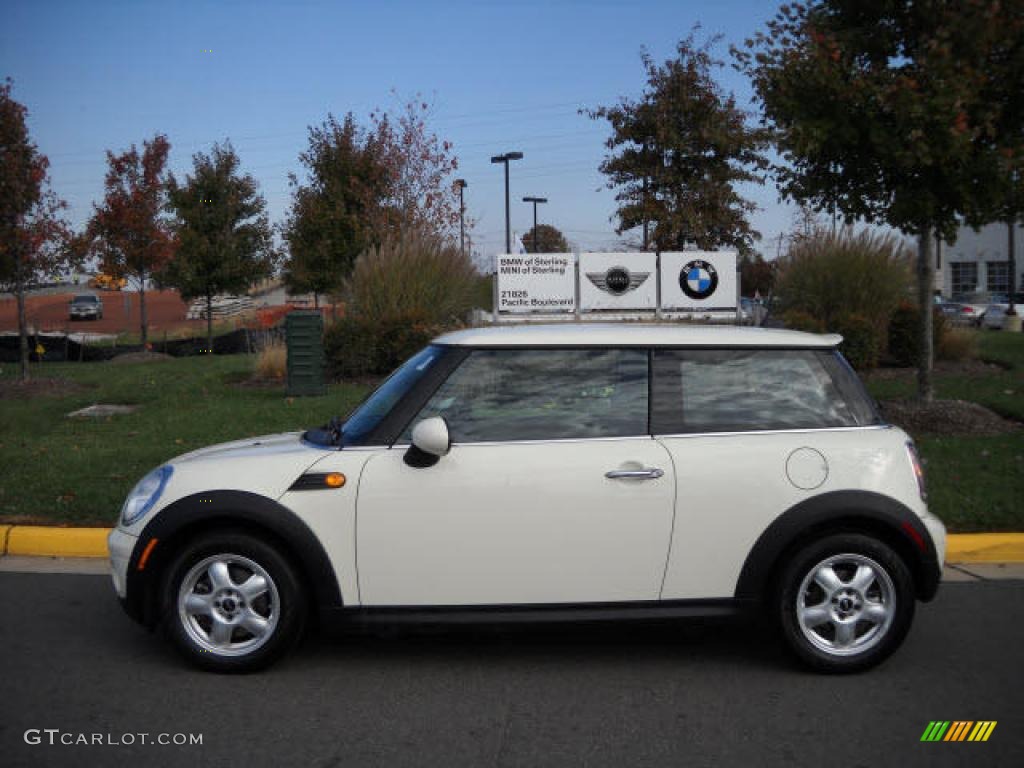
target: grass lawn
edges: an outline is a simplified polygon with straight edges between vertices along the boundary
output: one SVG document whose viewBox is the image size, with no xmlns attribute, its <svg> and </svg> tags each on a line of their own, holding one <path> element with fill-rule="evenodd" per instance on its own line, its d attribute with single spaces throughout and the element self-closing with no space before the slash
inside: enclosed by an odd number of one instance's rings
<svg viewBox="0 0 1024 768">
<path fill-rule="evenodd" d="M 233 355 L 131 363 L 50 363 L 32 366 L 31 375 L 37 378 L 62 378 L 80 386 L 75 390 L 22 398 L 0 398 L 0 521 L 114 525 L 126 493 L 144 473 L 175 455 L 214 443 L 255 435 L 300 429 L 324 423 L 333 415 L 344 414 L 365 395 L 366 387 L 345 384 L 332 386 L 327 396 L 286 399 L 283 386 L 270 388 L 241 385 L 253 368 L 253 357 Z M 65 414 L 97 402 L 141 405 L 135 413 L 103 419 L 68 419 Z M 0 381 L 16 376 L 16 365 L 3 364 Z"/>
<path fill-rule="evenodd" d="M 993 531 L 1024 531 L 1024 430 L 1016 434 L 987 437 L 951 437 L 915 436 L 925 464 L 930 508 L 943 519 L 949 529 L 958 532 Z M 971 401 L 981 404 L 1007 418 L 1024 422 L 1024 335 L 979 330 L 979 358 L 1005 367 L 991 372 L 967 375 L 943 374 L 936 375 L 937 397 Z M 910 398 L 916 389 L 913 374 L 903 378 L 868 381 L 868 388 L 876 399 Z"/>
</svg>

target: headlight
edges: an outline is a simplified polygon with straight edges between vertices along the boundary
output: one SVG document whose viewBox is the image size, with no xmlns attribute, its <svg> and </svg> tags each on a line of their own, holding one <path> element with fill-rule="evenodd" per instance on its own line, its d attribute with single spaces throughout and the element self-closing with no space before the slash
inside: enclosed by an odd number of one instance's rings
<svg viewBox="0 0 1024 768">
<path fill-rule="evenodd" d="M 168 481 L 173 473 L 173 466 L 165 465 L 151 472 L 141 479 L 128 495 L 121 512 L 122 523 L 126 526 L 130 526 L 149 511 L 160 497 Z"/>
</svg>

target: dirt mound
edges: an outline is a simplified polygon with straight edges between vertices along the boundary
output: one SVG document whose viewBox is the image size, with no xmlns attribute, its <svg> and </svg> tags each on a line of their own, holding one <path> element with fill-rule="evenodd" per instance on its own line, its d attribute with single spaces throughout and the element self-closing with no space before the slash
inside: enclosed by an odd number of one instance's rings
<svg viewBox="0 0 1024 768">
<path fill-rule="evenodd" d="M 1022 428 L 1019 423 L 1006 419 L 978 404 L 960 400 L 935 400 L 929 404 L 913 400 L 890 400 L 880 402 L 882 413 L 886 420 L 915 435 L 978 436 L 1006 434 L 1018 431 Z"/>
</svg>

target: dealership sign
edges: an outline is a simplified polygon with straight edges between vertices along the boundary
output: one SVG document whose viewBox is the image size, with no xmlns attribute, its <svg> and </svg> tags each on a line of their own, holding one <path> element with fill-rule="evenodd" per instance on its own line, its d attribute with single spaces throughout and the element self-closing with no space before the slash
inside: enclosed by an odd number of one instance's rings
<svg viewBox="0 0 1024 768">
<path fill-rule="evenodd" d="M 497 256 L 497 278 L 495 286 L 495 308 L 502 315 L 528 314 L 621 312 L 683 314 L 736 311 L 738 302 L 737 255 L 735 251 L 687 251 L 656 254 L 648 252 L 622 253 L 591 253 L 507 254 Z"/>
<path fill-rule="evenodd" d="M 732 251 L 707 252 L 701 251 L 660 253 L 660 268 L 661 308 L 668 311 L 692 312 L 735 311 L 737 304 L 736 253 Z"/>
<path fill-rule="evenodd" d="M 584 311 L 607 310 L 655 310 L 657 306 L 657 256 L 653 253 L 584 253 L 579 256 L 579 284 L 580 308 Z"/>
<path fill-rule="evenodd" d="M 497 300 L 495 305 L 500 313 L 573 312 L 576 307 L 576 280 L 574 255 L 570 253 L 536 254 L 507 254 L 498 256 Z"/>
</svg>

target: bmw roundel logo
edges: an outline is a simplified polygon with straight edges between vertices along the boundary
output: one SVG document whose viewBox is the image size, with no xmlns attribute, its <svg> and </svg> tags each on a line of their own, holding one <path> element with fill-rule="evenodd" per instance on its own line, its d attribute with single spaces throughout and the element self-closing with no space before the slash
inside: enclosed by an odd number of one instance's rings
<svg viewBox="0 0 1024 768">
<path fill-rule="evenodd" d="M 718 286 L 718 277 L 716 269 L 708 262 L 700 259 L 696 259 L 685 264 L 680 272 L 679 279 L 680 288 L 687 297 L 694 300 L 703 300 L 712 295 Z"/>
</svg>

